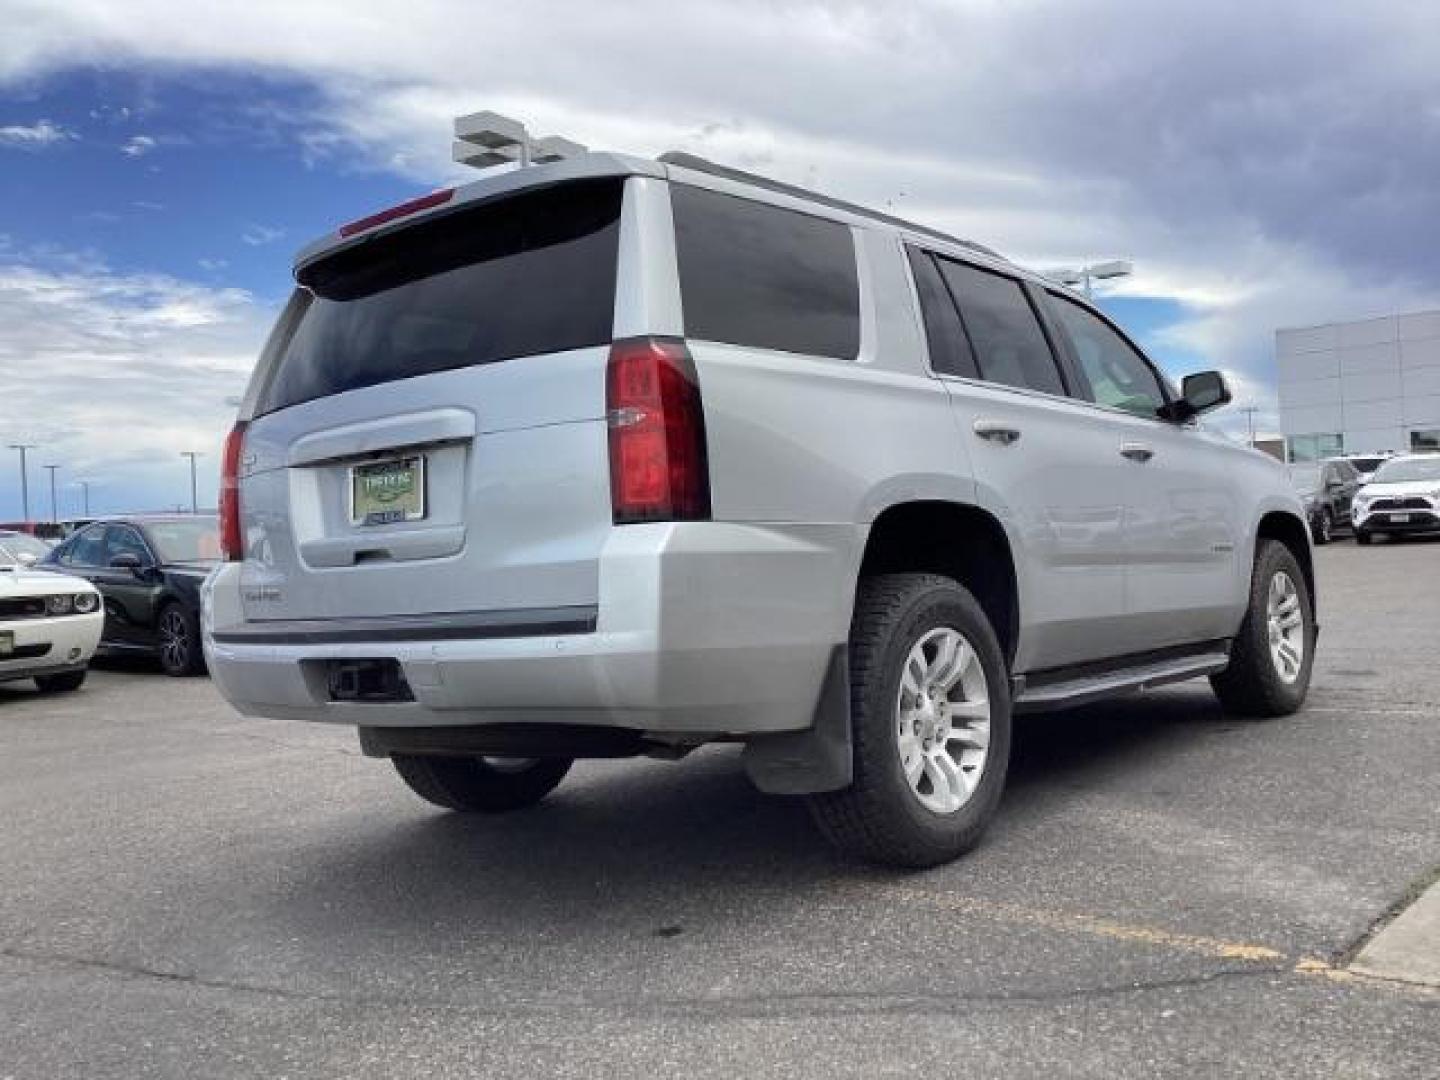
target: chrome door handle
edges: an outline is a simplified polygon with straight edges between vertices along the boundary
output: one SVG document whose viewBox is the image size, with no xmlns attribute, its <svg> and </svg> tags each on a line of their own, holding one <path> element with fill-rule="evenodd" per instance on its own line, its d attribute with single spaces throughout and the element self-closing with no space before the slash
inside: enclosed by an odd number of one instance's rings
<svg viewBox="0 0 1440 1080">
<path fill-rule="evenodd" d="M 1021 431 L 1003 422 L 978 418 L 973 424 L 973 428 L 977 436 L 1004 445 L 1011 445 L 1020 439 Z"/>
<path fill-rule="evenodd" d="M 1154 455 L 1154 449 L 1147 444 L 1136 442 L 1126 442 L 1121 445 L 1120 452 L 1123 456 L 1141 463 L 1148 462 Z"/>
</svg>

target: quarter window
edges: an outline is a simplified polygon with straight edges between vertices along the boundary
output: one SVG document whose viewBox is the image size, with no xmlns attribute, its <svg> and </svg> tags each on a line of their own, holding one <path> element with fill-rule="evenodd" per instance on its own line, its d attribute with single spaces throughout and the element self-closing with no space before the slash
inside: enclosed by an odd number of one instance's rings
<svg viewBox="0 0 1440 1080">
<path fill-rule="evenodd" d="M 957 305 L 982 378 L 986 381 L 1062 395 L 1065 391 L 1056 363 L 1035 311 L 1020 283 L 1009 277 L 945 259 L 937 259 L 944 279 Z"/>
<path fill-rule="evenodd" d="M 975 359 L 952 299 L 933 258 L 919 249 L 909 247 L 908 254 L 914 276 L 926 333 L 931 366 L 936 373 L 974 378 L 978 377 Z"/>
<path fill-rule="evenodd" d="M 1074 347 L 1081 371 L 1089 385 L 1091 398 L 1095 403 L 1154 419 L 1167 401 L 1159 378 L 1142 356 L 1112 328 L 1094 314 L 1066 297 L 1052 293 L 1051 309 Z"/>
<path fill-rule="evenodd" d="M 816 356 L 852 359 L 858 354 L 860 331 L 858 276 L 852 230 L 837 222 L 685 184 L 670 185 L 686 337 Z"/>
</svg>

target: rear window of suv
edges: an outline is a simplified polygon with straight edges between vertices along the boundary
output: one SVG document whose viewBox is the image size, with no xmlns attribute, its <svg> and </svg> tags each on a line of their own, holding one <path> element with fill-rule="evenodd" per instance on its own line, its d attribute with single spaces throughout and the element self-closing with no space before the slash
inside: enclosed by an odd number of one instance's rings
<svg viewBox="0 0 1440 1080">
<path fill-rule="evenodd" d="M 610 343 L 612 335 L 622 180 L 575 182 L 514 195 L 432 219 L 347 249 L 302 271 L 300 281 L 313 295 L 281 350 L 275 372 L 258 405 L 262 413 L 354 389 L 477 364 Z"/>
<path fill-rule="evenodd" d="M 686 336 L 690 338 L 818 356 L 852 359 L 858 354 L 860 333 L 858 274 L 852 231 L 841 223 L 747 199 L 674 182 L 671 193 Z"/>
</svg>

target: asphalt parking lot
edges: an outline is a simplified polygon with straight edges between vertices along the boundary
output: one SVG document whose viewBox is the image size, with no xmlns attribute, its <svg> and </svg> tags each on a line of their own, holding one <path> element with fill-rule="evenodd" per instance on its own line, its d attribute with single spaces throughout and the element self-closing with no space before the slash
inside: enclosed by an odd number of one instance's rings
<svg viewBox="0 0 1440 1080">
<path fill-rule="evenodd" d="M 684 762 L 583 763 L 545 805 L 505 819 L 446 816 L 409 795 L 385 764 L 361 758 L 351 731 L 239 719 L 202 680 L 172 681 L 145 667 L 106 668 L 68 698 L 0 688 L 0 1077 L 757 1076 L 1009 1075 L 1426 1077 L 1440 1075 L 1440 993 L 1345 973 L 1351 950 L 1440 863 L 1440 541 L 1361 548 L 1347 542 L 1318 551 L 1323 631 L 1310 707 L 1294 718 L 1258 724 L 1224 718 L 1203 683 L 1022 723 L 1001 821 L 974 855 L 939 871 L 896 875 L 841 863 L 819 843 L 800 804 L 754 794 L 732 749 L 708 750 Z"/>
</svg>

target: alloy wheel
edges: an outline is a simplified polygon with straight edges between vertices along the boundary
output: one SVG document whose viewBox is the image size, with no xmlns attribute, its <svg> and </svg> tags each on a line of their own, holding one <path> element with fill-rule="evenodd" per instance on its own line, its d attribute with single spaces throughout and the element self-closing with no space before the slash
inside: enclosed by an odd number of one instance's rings
<svg viewBox="0 0 1440 1080">
<path fill-rule="evenodd" d="M 1273 663 L 1280 679 L 1287 684 L 1295 683 L 1302 669 L 1306 650 L 1304 613 L 1299 592 L 1289 574 L 1280 570 L 1273 577 L 1268 591 L 1267 604 L 1268 639 Z"/>
<path fill-rule="evenodd" d="M 981 780 L 989 753 L 991 705 L 985 674 L 976 650 L 958 630 L 940 626 L 921 637 L 907 654 L 895 708 L 895 732 L 902 771 L 914 795 L 924 807 L 938 814 L 955 813 L 970 800 Z"/>
<path fill-rule="evenodd" d="M 189 663 L 191 645 L 187 628 L 183 615 L 177 610 L 173 608 L 163 614 L 160 624 L 160 646 L 161 658 L 168 671 L 184 671 Z"/>
</svg>

